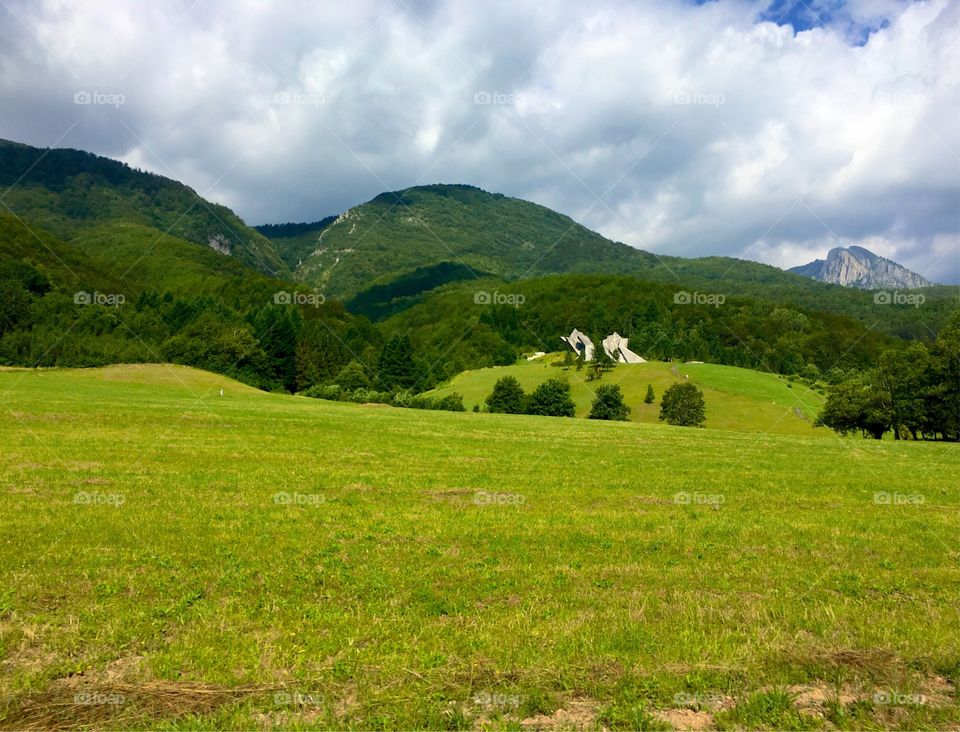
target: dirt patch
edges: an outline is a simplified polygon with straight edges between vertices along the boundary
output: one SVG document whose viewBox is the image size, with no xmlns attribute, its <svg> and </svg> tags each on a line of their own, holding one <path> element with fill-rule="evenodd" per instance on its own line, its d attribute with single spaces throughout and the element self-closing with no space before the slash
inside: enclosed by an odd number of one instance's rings
<svg viewBox="0 0 960 732">
<path fill-rule="evenodd" d="M 708 712 L 689 709 L 666 709 L 652 712 L 652 716 L 667 723 L 675 730 L 691 730 L 695 731 L 712 729 L 714 721 L 713 716 Z"/>
<path fill-rule="evenodd" d="M 590 699 L 572 699 L 563 707 L 548 715 L 542 714 L 527 718 L 521 721 L 521 728 L 535 730 L 582 730 L 595 728 L 600 705 L 597 701 Z"/>
<path fill-rule="evenodd" d="M 819 718 L 823 718 L 826 711 L 827 704 L 832 701 L 836 701 L 843 706 L 847 706 L 859 700 L 863 696 L 851 688 L 848 684 L 839 688 L 823 683 L 810 684 L 790 686 L 786 689 L 794 698 L 794 706 L 802 713 Z"/>
</svg>

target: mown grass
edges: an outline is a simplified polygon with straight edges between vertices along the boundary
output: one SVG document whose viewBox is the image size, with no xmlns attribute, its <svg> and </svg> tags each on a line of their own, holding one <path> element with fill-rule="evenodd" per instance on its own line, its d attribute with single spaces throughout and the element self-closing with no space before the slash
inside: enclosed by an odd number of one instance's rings
<svg viewBox="0 0 960 732">
<path fill-rule="evenodd" d="M 483 405 L 498 379 L 507 375 L 515 376 L 528 394 L 547 378 L 558 377 L 569 381 L 579 417 L 586 417 L 589 413 L 596 387 L 601 384 L 618 384 L 631 411 L 631 421 L 658 423 L 660 398 L 669 385 L 689 379 L 704 391 L 708 427 L 750 432 L 833 437 L 827 429 L 814 430 L 813 423 L 824 402 L 823 395 L 798 382 L 792 383 L 782 376 L 736 367 L 709 364 L 649 362 L 644 364 L 619 365 L 598 381 L 587 382 L 588 370 L 560 367 L 560 354 L 551 354 L 542 359 L 503 367 L 496 367 L 463 372 L 431 393 L 439 396 L 460 393 L 468 410 L 476 404 Z M 655 389 L 655 403 L 647 405 L 643 402 L 648 383 Z"/>
<path fill-rule="evenodd" d="M 577 725 L 664 728 L 661 712 L 678 707 L 677 694 L 727 700 L 709 713 L 721 727 L 865 726 L 946 728 L 960 724 L 955 688 L 960 674 L 960 553 L 957 542 L 959 452 L 951 445 L 840 440 L 529 417 L 399 410 L 264 394 L 217 376 L 180 367 L 142 366 L 80 371 L 5 371 L 0 373 L 0 721 L 3 727 L 324 728 L 505 728 L 586 708 Z M 813 714 L 775 695 L 800 684 L 851 690 L 855 698 Z M 896 692 L 883 705 L 873 701 L 877 689 Z M 907 497 L 878 504 L 879 490 Z"/>
</svg>

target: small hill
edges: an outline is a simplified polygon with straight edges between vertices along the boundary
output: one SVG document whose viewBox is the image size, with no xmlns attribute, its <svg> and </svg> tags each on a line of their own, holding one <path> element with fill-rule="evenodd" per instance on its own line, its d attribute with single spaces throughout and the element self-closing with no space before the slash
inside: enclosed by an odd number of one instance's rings
<svg viewBox="0 0 960 732">
<path fill-rule="evenodd" d="M 933 283 L 916 273 L 891 260 L 879 256 L 862 247 L 852 246 L 847 248 L 838 247 L 830 250 L 826 259 L 792 268 L 788 271 L 823 282 L 862 289 L 878 289 L 883 288 L 912 289 L 932 286 Z"/>
<path fill-rule="evenodd" d="M 436 397 L 459 392 L 464 398 L 464 405 L 469 410 L 476 404 L 482 405 L 498 379 L 507 375 L 516 377 L 528 394 L 547 378 L 558 377 L 570 381 L 572 395 L 577 407 L 577 418 L 588 416 L 596 387 L 602 384 L 619 384 L 624 394 L 625 401 L 631 408 L 631 422 L 659 423 L 659 402 L 665 389 L 674 383 L 689 380 L 704 391 L 708 428 L 760 433 L 833 436 L 825 430 L 815 431 L 812 425 L 824 402 L 822 395 L 800 382 L 792 382 L 781 376 L 741 368 L 708 364 L 649 362 L 645 364 L 619 365 L 598 381 L 586 382 L 587 371 L 558 367 L 562 360 L 558 354 L 551 354 L 539 360 L 502 367 L 495 367 L 464 372 L 430 393 Z M 649 405 L 643 403 L 648 383 L 654 387 L 656 401 Z"/>
<path fill-rule="evenodd" d="M 4 202 L 16 215 L 69 242 L 93 226 L 121 222 L 154 229 L 159 237 L 165 235 L 197 244 L 223 255 L 229 256 L 267 275 L 286 276 L 290 272 L 269 239 L 248 226 L 228 208 L 205 200 L 189 187 L 165 177 L 133 169 L 120 162 L 74 149 L 41 149 L 0 139 L 0 188 L 5 189 Z"/>
</svg>

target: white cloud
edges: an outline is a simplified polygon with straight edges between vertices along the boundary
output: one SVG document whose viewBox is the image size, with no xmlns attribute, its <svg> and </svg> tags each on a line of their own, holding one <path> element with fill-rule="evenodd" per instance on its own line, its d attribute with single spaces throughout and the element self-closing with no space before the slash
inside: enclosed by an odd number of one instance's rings
<svg viewBox="0 0 960 732">
<path fill-rule="evenodd" d="M 808 3 L 829 22 L 796 34 L 790 26 L 756 21 L 765 4 L 751 0 L 687 3 L 502 2 L 356 0 L 348 4 L 204 0 L 152 6 L 115 0 L 90 3 L 73 0 L 20 1 L 0 10 L 0 136 L 50 146 L 75 122 L 76 128 L 60 143 L 119 157 L 176 178 L 233 206 L 251 222 L 316 219 L 368 199 L 385 189 L 437 181 L 465 182 L 550 205 L 619 240 L 654 251 L 684 255 L 729 254 L 790 266 L 824 254 L 833 246 L 860 242 L 937 280 L 960 280 L 960 146 L 956 121 L 960 116 L 960 1 L 850 0 L 840 8 Z M 71 98 L 78 89 L 124 93 L 127 102 L 119 109 L 74 106 Z M 486 92 L 492 103 L 476 104 L 475 95 Z M 862 45 L 864 27 L 876 28 Z"/>
</svg>

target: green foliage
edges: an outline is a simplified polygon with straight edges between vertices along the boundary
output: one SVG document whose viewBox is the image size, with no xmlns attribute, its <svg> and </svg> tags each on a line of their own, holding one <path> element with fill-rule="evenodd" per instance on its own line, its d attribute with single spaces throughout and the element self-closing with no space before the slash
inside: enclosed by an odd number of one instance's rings
<svg viewBox="0 0 960 732">
<path fill-rule="evenodd" d="M 623 421 L 629 420 L 630 408 L 624 403 L 621 389 L 619 385 L 602 385 L 597 388 L 596 393 L 589 416 L 590 419 Z"/>
<path fill-rule="evenodd" d="M 652 384 L 648 384 L 647 387 L 644 399 L 644 404 L 652 404 L 655 400 L 655 393 Z"/>
<path fill-rule="evenodd" d="M 458 394 L 448 394 L 441 397 L 433 397 L 421 394 L 414 394 L 404 391 L 397 392 L 381 391 L 363 387 L 352 389 L 342 388 L 338 383 L 329 385 L 316 385 L 302 392 L 302 396 L 327 400 L 365 404 L 385 404 L 400 408 L 405 408 L 440 411 L 464 412 L 463 397 Z"/>
<path fill-rule="evenodd" d="M 693 304 L 679 305 L 673 302 L 677 287 L 620 276 L 566 275 L 539 278 L 508 284 L 485 280 L 469 284 L 453 283 L 434 291 L 419 304 L 381 323 L 386 334 L 407 333 L 425 362 L 433 366 L 430 381 L 437 384 L 461 370 L 494 366 L 494 355 L 506 344 L 519 351 L 539 350 L 549 352 L 557 349 L 560 336 L 575 327 L 594 334 L 616 331 L 630 339 L 630 349 L 650 360 L 695 360 L 780 373 L 798 373 L 810 363 L 822 371 L 839 366 L 845 370 L 869 368 L 884 350 L 903 345 L 903 341 L 876 333 L 855 320 L 823 313 L 777 311 L 774 302 L 730 296 L 721 307 Z M 476 305 L 473 294 L 479 289 L 525 295 L 522 306 Z M 783 330 L 784 319 L 804 324 L 802 330 Z"/>
<path fill-rule="evenodd" d="M 518 380 L 511 376 L 506 376 L 499 379 L 494 386 L 493 390 L 486 400 L 487 412 L 498 413 L 519 414 L 524 413 L 526 406 L 526 396 Z"/>
<path fill-rule="evenodd" d="M 690 382 L 675 383 L 665 391 L 662 398 L 659 419 L 665 420 L 669 425 L 702 427 L 706 419 L 704 398 L 700 389 Z"/>
<path fill-rule="evenodd" d="M 337 376 L 335 382 L 339 387 L 345 391 L 355 391 L 359 389 L 371 388 L 371 380 L 367 370 L 359 361 L 353 360 L 344 368 L 340 372 Z"/>
<path fill-rule="evenodd" d="M 570 395 L 570 384 L 560 379 L 552 378 L 539 385 L 531 394 L 527 406 L 527 413 L 533 415 L 564 417 L 573 417 L 575 413 L 575 405 Z"/>
<path fill-rule="evenodd" d="M 422 388 L 426 375 L 423 368 L 416 357 L 409 336 L 401 334 L 393 337 L 385 344 L 379 358 L 377 374 L 377 381 L 381 388 L 391 391 L 404 389 L 408 390 Z"/>
<path fill-rule="evenodd" d="M 921 343 L 914 343 L 905 349 L 885 351 L 879 358 L 877 368 L 847 378 L 831 385 L 822 411 L 817 420 L 817 425 L 826 426 L 844 435 L 858 431 L 879 440 L 890 430 L 895 438 L 959 440 L 960 434 L 960 312 L 940 333 L 931 350 Z"/>
<path fill-rule="evenodd" d="M 593 339 L 594 345 L 594 351 L 592 364 L 593 370 L 598 379 L 604 372 L 615 368 L 616 363 L 606 351 L 602 344 L 603 335 L 599 335 Z"/>
</svg>

